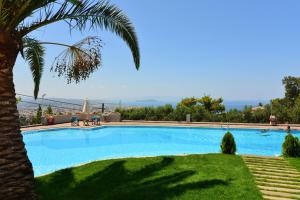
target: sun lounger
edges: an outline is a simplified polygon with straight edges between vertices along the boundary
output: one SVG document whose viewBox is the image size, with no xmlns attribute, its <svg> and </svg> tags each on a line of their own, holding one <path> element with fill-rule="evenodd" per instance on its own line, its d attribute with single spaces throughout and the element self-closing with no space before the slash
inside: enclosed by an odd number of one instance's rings
<svg viewBox="0 0 300 200">
<path fill-rule="evenodd" d="M 92 119 L 92 125 L 100 125 L 100 117 L 98 116 L 93 116 Z"/>
<path fill-rule="evenodd" d="M 79 118 L 77 117 L 72 117 L 71 120 L 71 126 L 79 126 Z"/>
</svg>

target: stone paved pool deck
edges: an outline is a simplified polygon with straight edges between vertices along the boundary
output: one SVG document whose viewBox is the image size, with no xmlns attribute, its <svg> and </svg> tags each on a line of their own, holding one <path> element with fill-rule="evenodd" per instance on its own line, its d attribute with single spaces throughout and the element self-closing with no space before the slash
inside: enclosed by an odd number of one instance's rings
<svg viewBox="0 0 300 200">
<path fill-rule="evenodd" d="M 203 127 L 224 128 L 239 128 L 260 129 L 269 129 L 282 130 L 286 130 L 286 129 L 288 125 L 286 124 L 282 124 L 275 126 L 271 126 L 267 124 L 257 124 L 235 123 L 224 123 L 202 122 L 195 122 L 191 123 L 181 122 L 164 122 L 158 121 L 160 122 L 154 121 L 124 121 L 120 122 L 101 122 L 101 126 L 166 126 L 187 127 Z M 58 124 L 54 125 L 40 126 L 25 127 L 21 128 L 22 131 L 39 130 L 43 130 L 55 128 L 88 128 L 97 127 L 92 125 L 88 126 L 84 126 L 82 121 L 79 125 L 79 126 L 72 127 L 70 123 Z M 288 124 L 290 125 L 292 130 L 300 130 L 300 124 Z"/>
</svg>

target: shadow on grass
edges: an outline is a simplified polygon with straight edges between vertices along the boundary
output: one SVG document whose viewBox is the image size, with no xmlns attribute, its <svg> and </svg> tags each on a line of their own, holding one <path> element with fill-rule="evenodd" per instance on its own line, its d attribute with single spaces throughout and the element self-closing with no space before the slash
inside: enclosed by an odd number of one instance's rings
<svg viewBox="0 0 300 200">
<path fill-rule="evenodd" d="M 201 181 L 190 183 L 182 183 L 180 182 L 196 173 L 193 171 L 186 170 L 164 175 L 156 174 L 173 163 L 174 159 L 169 157 L 164 157 L 162 161 L 148 165 L 137 171 L 130 171 L 125 168 L 124 165 L 126 161 L 117 161 L 108 166 L 103 170 L 91 175 L 80 182 L 75 182 L 71 168 L 57 172 L 55 174 L 52 178 L 46 181 L 37 181 L 37 191 L 41 198 L 46 200 L 50 199 L 54 199 L 58 200 L 62 199 L 83 200 L 117 200 L 122 199 L 139 200 L 141 199 L 146 200 L 148 199 L 163 200 L 178 196 L 189 190 L 199 190 L 216 186 L 217 185 L 229 185 L 228 181 L 221 180 L 217 179 Z"/>
</svg>

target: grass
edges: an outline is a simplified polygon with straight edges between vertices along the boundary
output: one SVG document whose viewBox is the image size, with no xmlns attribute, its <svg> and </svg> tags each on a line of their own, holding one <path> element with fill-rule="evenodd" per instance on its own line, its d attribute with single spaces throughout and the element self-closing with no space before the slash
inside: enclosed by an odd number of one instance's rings
<svg viewBox="0 0 300 200">
<path fill-rule="evenodd" d="M 300 171 L 300 158 L 284 158 L 286 159 L 290 162 L 289 163 Z"/>
<path fill-rule="evenodd" d="M 43 177 L 36 178 L 36 191 L 40 199 L 45 200 L 121 200 L 199 200 L 226 199 L 247 200 L 262 199 L 261 194 L 255 184 L 253 177 L 252 177 L 240 156 L 236 156 L 217 154 L 208 154 L 206 155 L 174 156 L 162 157 L 136 158 L 109 160 L 94 162 L 80 167 L 65 169 Z"/>
</svg>

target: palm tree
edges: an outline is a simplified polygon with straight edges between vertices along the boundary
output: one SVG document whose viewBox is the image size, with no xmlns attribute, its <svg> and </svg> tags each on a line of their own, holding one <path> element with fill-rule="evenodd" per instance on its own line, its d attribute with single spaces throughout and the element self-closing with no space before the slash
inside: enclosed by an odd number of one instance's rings
<svg viewBox="0 0 300 200">
<path fill-rule="evenodd" d="M 58 55 L 51 69 L 59 74 L 57 75 L 67 77 L 68 82 L 78 82 L 86 78 L 101 65 L 101 40 L 97 37 L 90 37 L 86 38 L 74 45 L 63 44 L 55 42 L 40 41 L 32 37 L 31 33 L 40 28 L 58 22 L 65 22 L 69 27 L 71 31 L 76 30 L 83 31 L 87 29 L 103 29 L 113 32 L 124 40 L 131 50 L 136 68 L 139 69 L 140 61 L 139 46 L 134 28 L 130 21 L 120 9 L 106 1 L 100 0 L 0 0 L 0 199 L 35 199 L 33 188 L 34 182 L 32 166 L 27 156 L 20 129 L 13 79 L 13 68 L 19 52 L 26 61 L 27 61 L 32 72 L 34 83 L 34 95 L 36 99 L 38 95 L 40 81 L 43 74 L 44 64 L 45 45 L 58 45 L 66 47 L 65 51 Z"/>
</svg>

